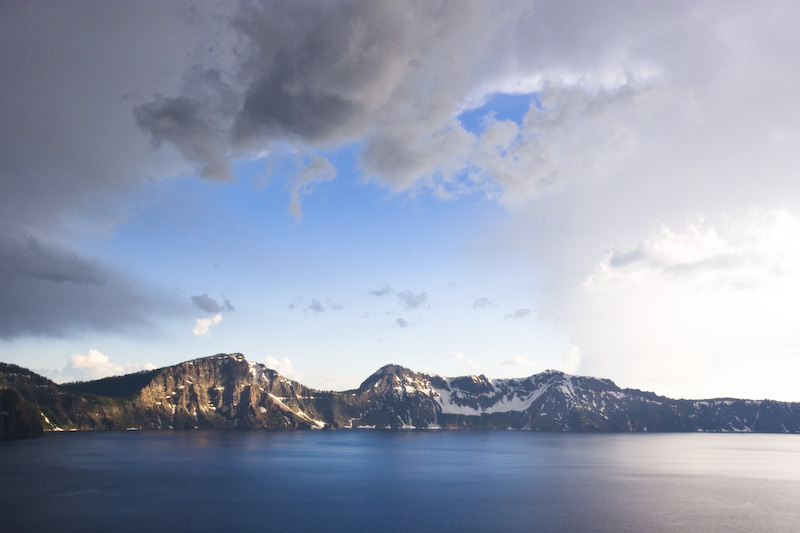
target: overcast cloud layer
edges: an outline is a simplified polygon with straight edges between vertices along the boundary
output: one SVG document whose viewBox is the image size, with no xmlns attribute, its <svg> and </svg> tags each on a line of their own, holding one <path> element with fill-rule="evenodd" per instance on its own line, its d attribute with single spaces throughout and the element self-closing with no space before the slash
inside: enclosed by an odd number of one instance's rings
<svg viewBox="0 0 800 533">
<path fill-rule="evenodd" d="M 146 209 L 163 184 L 184 180 L 220 182 L 220 191 L 253 186 L 237 174 L 237 163 L 263 162 L 267 180 L 284 183 L 286 211 L 303 226 L 309 199 L 339 181 L 400 194 L 400 198 L 435 198 L 443 203 L 494 201 L 510 214 L 503 222 L 486 221 L 496 249 L 520 252 L 533 270 L 549 276 L 524 302 L 505 303 L 482 287 L 473 287 L 463 307 L 477 316 L 496 315 L 497 328 L 550 326 L 566 338 L 557 363 L 534 353 L 492 355 L 492 363 L 534 371 L 538 364 L 609 377 L 626 385 L 679 395 L 790 395 L 790 384 L 769 385 L 769 376 L 800 370 L 800 343 L 790 310 L 800 295 L 800 105 L 798 3 L 778 0 L 762 3 L 721 1 L 679 2 L 248 2 L 190 5 L 186 3 L 0 2 L 0 308 L 0 338 L 7 340 L 117 333 L 134 339 L 169 317 L 184 316 L 203 340 L 226 327 L 232 306 L 213 279 L 191 280 L 172 273 L 158 277 L 128 257 L 110 258 L 97 251 Z M 436 299 L 433 289 L 387 278 L 384 286 L 365 281 L 358 295 L 370 306 L 384 305 L 390 327 L 408 333 L 425 330 L 426 318 L 455 304 Z M 354 313 L 377 316 L 321 291 L 292 303 L 303 320 Z M 499 95 L 527 95 L 527 105 L 513 118 L 493 113 Z M 454 347 L 441 356 L 489 372 L 489 365 Z M 231 294 L 239 318 L 259 307 L 243 294 Z M 355 152 L 355 175 L 339 161 L 340 150 Z M 121 368 L 145 361 L 110 362 L 103 355 L 102 368 Z M 281 353 L 271 359 L 295 371 Z M 346 208 L 359 211 L 357 191 Z"/>
</svg>

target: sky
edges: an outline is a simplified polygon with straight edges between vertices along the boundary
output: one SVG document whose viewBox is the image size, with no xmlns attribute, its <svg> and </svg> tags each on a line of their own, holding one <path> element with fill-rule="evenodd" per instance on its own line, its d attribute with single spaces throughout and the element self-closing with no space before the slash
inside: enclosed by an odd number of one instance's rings
<svg viewBox="0 0 800 533">
<path fill-rule="evenodd" d="M 800 54 L 800 4 L 792 1 L 553 1 L 121 2 L 0 2 L 0 360 L 29 368 L 62 383 L 160 367 L 219 353 L 239 352 L 315 389 L 353 389 L 382 365 L 393 363 L 442 376 L 524 377 L 549 369 L 613 379 L 617 384 L 679 398 L 732 397 L 799 401 L 800 339 L 796 311 L 800 296 Z"/>
</svg>

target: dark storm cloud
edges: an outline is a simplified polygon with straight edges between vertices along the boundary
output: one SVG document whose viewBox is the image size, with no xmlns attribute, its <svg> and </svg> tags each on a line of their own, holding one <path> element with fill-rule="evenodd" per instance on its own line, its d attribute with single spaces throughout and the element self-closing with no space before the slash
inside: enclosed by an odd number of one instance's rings
<svg viewBox="0 0 800 533">
<path fill-rule="evenodd" d="M 171 149 L 155 152 L 131 114 L 134 103 L 159 91 L 176 91 L 187 57 L 193 57 L 202 38 L 198 31 L 205 27 L 204 16 L 191 21 L 186 7 L 164 3 L 103 3 L 78 1 L 53 3 L 31 2 L 0 2 L 0 169 L 0 337 L 8 339 L 26 335 L 71 335 L 93 330 L 115 332 L 154 326 L 160 318 L 189 309 L 165 290 L 140 282 L 124 270 L 74 251 L 71 239 L 83 239 L 108 230 L 126 216 L 127 193 L 150 178 L 186 172 L 185 166 Z"/>
<path fill-rule="evenodd" d="M 159 147 L 164 141 L 176 145 L 187 159 L 201 164 L 200 173 L 205 178 L 227 180 L 233 179 L 230 170 L 227 138 L 230 119 L 237 108 L 237 97 L 223 81 L 218 70 L 202 70 L 195 68 L 188 74 L 184 84 L 188 94 L 173 98 L 169 98 L 158 95 L 151 101 L 134 108 L 134 116 L 138 125 L 148 133 L 154 146 Z"/>
<path fill-rule="evenodd" d="M 264 152 L 276 143 L 289 143 L 304 152 L 346 144 L 366 137 L 365 169 L 405 187 L 408 174 L 420 171 L 422 175 L 441 165 L 436 151 L 461 149 L 453 144 L 468 139 L 459 127 L 454 136 L 452 120 L 470 86 L 468 79 L 479 51 L 491 36 L 497 20 L 486 17 L 481 3 L 424 1 L 400 3 L 383 0 L 375 1 L 238 3 L 227 29 L 236 58 L 222 69 L 197 65 L 187 71 L 187 80 L 180 94 L 158 95 L 135 108 L 136 120 L 156 144 L 166 143 L 176 147 L 209 178 L 227 177 L 230 157 Z M 401 143 L 404 150 L 402 170 L 391 164 L 394 145 L 386 139 Z M 430 134 L 437 131 L 435 148 L 431 148 Z"/>
<path fill-rule="evenodd" d="M 185 312 L 186 308 L 175 298 L 145 285 L 135 283 L 113 270 L 86 259 L 70 251 L 46 245 L 30 238 L 24 241 L 0 240 L 0 280 L 3 296 L 0 300 L 0 338 L 11 339 L 25 335 L 64 336 L 76 334 L 87 330 L 124 331 L 155 327 L 154 320 L 159 317 Z"/>
<path fill-rule="evenodd" d="M 61 217 L 90 206 L 97 210 L 98 196 L 138 183 L 142 178 L 180 169 L 179 162 L 167 149 L 154 154 L 152 147 L 136 126 L 131 110 L 135 102 L 158 91 L 174 91 L 185 67 L 186 57 L 192 57 L 200 40 L 182 8 L 154 2 L 144 6 L 127 3 L 77 2 L 48 4 L 36 2 L 3 2 L 0 6 L 0 71 L 0 129 L 3 141 L 0 145 L 0 223 L 4 228 L 33 225 L 41 229 Z"/>
</svg>

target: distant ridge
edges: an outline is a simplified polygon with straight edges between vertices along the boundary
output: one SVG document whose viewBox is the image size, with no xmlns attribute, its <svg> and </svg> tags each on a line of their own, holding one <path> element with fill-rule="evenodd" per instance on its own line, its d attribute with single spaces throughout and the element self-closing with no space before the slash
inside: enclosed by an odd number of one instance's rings
<svg viewBox="0 0 800 533">
<path fill-rule="evenodd" d="M 282 376 L 261 364 L 248 362 L 241 353 L 213 355 L 154 370 L 91 381 L 61 385 L 21 367 L 0 362 L 0 439 L 40 435 L 44 431 L 150 429 L 335 429 L 339 428 L 418 429 L 517 429 L 547 431 L 610 432 L 646 431 L 667 432 L 800 432 L 800 403 L 730 399 L 676 400 L 634 389 L 620 389 L 612 380 L 570 375 L 551 370 L 520 379 L 489 379 L 482 375 L 449 378 L 416 372 L 398 365 L 386 365 L 367 378 L 358 389 L 340 392 L 314 390 Z"/>
</svg>

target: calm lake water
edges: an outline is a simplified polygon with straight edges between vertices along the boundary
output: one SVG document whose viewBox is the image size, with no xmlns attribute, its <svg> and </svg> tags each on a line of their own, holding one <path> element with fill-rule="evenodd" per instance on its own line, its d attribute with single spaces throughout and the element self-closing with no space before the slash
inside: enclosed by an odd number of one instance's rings
<svg viewBox="0 0 800 533">
<path fill-rule="evenodd" d="M 787 531 L 800 531 L 800 436 L 737 434 L 547 434 L 527 432 L 390 432 L 358 430 L 329 432 L 298 431 L 280 432 L 118 432 L 49 434 L 43 438 L 0 444 L 0 531 L 12 531 L 436 531 Z"/>
</svg>

